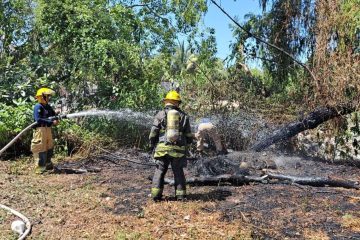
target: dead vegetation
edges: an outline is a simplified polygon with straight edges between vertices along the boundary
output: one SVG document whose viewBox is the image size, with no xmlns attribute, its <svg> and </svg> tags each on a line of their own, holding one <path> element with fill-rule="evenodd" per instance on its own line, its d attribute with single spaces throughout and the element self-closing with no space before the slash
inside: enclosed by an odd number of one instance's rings
<svg viewBox="0 0 360 240">
<path fill-rule="evenodd" d="M 287 239 L 356 239 L 360 237 L 360 196 L 358 190 L 337 188 L 300 186 L 277 183 L 265 184 L 252 183 L 240 186 L 232 186 L 225 184 L 214 186 L 188 186 L 188 202 L 176 202 L 173 198 L 173 189 L 169 186 L 165 187 L 165 201 L 154 203 L 148 197 L 150 185 L 148 178 L 153 172 L 153 167 L 125 161 L 124 159 L 134 159 L 143 163 L 149 163 L 148 156 L 135 150 L 123 150 L 116 153 L 124 158 L 115 164 L 100 156 L 81 161 L 59 163 L 63 166 L 78 166 L 103 169 L 97 173 L 75 174 L 51 174 L 39 176 L 31 173 L 30 163 L 25 161 L 20 168 L 17 162 L 2 162 L 0 174 L 0 194 L 3 203 L 21 212 L 28 217 L 34 226 L 29 239 Z M 319 171 L 320 176 L 329 175 L 360 180 L 358 168 L 314 163 L 305 160 L 301 166 L 293 163 L 280 165 L 279 170 L 295 174 L 297 170 L 308 174 Z M 13 236 L 9 229 L 13 217 L 0 211 L 0 239 L 12 239 Z M 243 153 L 243 157 L 250 165 L 250 172 L 257 171 L 254 167 L 265 158 L 270 159 L 276 157 L 269 155 L 259 158 L 254 156 L 258 161 L 251 165 L 249 154 Z M 191 171 L 189 164 L 186 174 L 190 177 Z M 14 172 L 14 164 L 19 170 Z"/>
</svg>

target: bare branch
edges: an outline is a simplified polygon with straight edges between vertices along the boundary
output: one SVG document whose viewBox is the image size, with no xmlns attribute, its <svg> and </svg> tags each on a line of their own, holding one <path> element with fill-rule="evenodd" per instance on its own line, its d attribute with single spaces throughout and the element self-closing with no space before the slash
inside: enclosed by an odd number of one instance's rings
<svg viewBox="0 0 360 240">
<path fill-rule="evenodd" d="M 211 0 L 211 2 L 219 8 L 232 22 L 250 36 L 261 42 L 278 50 L 286 55 L 291 58 L 294 62 L 298 64 L 307 70 L 315 82 L 317 82 L 316 78 L 314 74 L 307 65 L 302 63 L 289 53 L 284 50 L 281 48 L 264 40 L 257 36 L 247 30 L 242 26 L 232 17 L 219 5 L 214 1 L 216 0 Z"/>
</svg>

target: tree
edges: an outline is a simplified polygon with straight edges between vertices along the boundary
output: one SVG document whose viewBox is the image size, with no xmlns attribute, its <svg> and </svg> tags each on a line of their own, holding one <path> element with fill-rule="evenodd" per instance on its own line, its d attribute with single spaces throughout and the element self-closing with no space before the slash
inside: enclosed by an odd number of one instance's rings
<svg viewBox="0 0 360 240">
<path fill-rule="evenodd" d="M 278 50 L 264 43 L 252 38 L 252 35 L 258 36 L 265 41 L 275 45 L 292 55 L 300 61 L 310 63 L 314 46 L 314 36 L 312 30 L 315 17 L 314 7 L 311 1 L 305 0 L 299 0 L 295 1 L 287 0 L 281 0 L 271 1 L 263 0 L 260 1 L 264 14 L 257 16 L 250 14 L 245 17 L 249 20 L 244 24 L 244 28 L 249 34 L 236 27 L 233 28 L 234 35 L 237 39 L 233 46 L 233 52 L 232 57 L 241 61 L 243 55 L 245 56 L 245 60 L 254 59 L 261 62 L 264 71 L 268 72 L 271 79 L 265 84 L 268 91 L 274 94 L 282 93 L 286 93 L 286 89 L 291 83 L 300 86 L 298 79 L 303 78 L 303 71 L 294 62 L 291 58 Z"/>
<path fill-rule="evenodd" d="M 19 104 L 26 100 L 28 95 L 31 90 L 31 84 L 28 78 L 28 76 L 33 74 L 29 61 L 30 56 L 28 54 L 32 41 L 32 18 L 33 18 L 31 9 L 32 1 L 28 0 L 5 1 L 0 2 L 0 87 L 0 98 L 3 103 L 14 103 Z"/>
<path fill-rule="evenodd" d="M 346 0 L 348 1 L 335 1 L 331 2 L 319 0 L 316 6 L 316 10 L 318 13 L 318 20 L 314 26 L 316 34 L 316 47 L 314 53 L 314 66 L 317 70 L 319 76 L 318 81 L 312 83 L 314 101 L 333 105 L 341 103 L 350 103 L 359 108 L 359 97 L 360 84 L 358 80 L 360 73 L 360 67 L 359 63 L 360 59 L 359 51 L 360 47 L 360 6 L 358 1 Z"/>
<path fill-rule="evenodd" d="M 359 44 L 359 5 L 354 1 L 333 1 L 319 0 L 315 1 L 301 0 L 292 1 L 288 0 L 278 0 L 274 1 L 262 0 L 261 5 L 264 13 L 260 16 L 249 15 L 244 27 L 250 34 L 245 33 L 234 27 L 234 33 L 238 40 L 234 44 L 233 58 L 239 54 L 238 47 L 243 47 L 246 58 L 259 58 L 265 70 L 270 73 L 271 79 L 267 86 L 272 93 L 281 93 L 289 95 L 289 90 L 296 88 L 302 93 L 302 97 L 307 99 L 311 103 L 320 102 L 333 105 L 352 102 L 358 105 L 358 81 L 354 81 L 359 73 L 357 65 Z M 256 41 L 248 41 L 252 34 L 259 36 L 265 40 L 278 46 L 313 68 L 316 72 L 317 77 L 311 79 L 285 55 L 280 53 L 275 49 Z"/>
</svg>

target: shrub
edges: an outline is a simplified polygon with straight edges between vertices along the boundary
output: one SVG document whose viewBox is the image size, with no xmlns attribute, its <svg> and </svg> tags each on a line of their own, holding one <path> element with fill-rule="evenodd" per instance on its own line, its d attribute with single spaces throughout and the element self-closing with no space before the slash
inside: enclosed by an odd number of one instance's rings
<svg viewBox="0 0 360 240">
<path fill-rule="evenodd" d="M 8 143 L 20 132 L 27 126 L 32 123 L 32 117 L 33 115 L 32 110 L 32 106 L 28 103 L 16 106 L 9 106 L 4 104 L 0 104 L 0 147 L 2 148 Z M 31 131 L 28 131 L 21 136 L 19 140 L 14 143 L 3 155 L 2 157 L 12 155 L 18 156 L 25 153 L 29 154 L 30 147 Z"/>
</svg>

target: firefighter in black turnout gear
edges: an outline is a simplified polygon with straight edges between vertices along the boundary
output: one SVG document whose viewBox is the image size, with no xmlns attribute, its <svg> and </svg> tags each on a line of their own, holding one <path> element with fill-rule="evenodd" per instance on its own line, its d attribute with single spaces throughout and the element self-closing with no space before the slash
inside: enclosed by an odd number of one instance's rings
<svg viewBox="0 0 360 240">
<path fill-rule="evenodd" d="M 157 201 L 161 200 L 164 186 L 164 179 L 170 163 L 174 175 L 175 187 L 175 195 L 177 200 L 184 200 L 186 195 L 186 183 L 183 168 L 186 164 L 186 146 L 192 142 L 193 137 L 190 126 L 189 117 L 178 107 L 181 102 L 179 93 L 175 91 L 170 91 L 163 100 L 165 105 L 164 109 L 156 114 L 149 138 L 153 150 L 154 148 L 154 158 L 157 166 L 152 181 L 151 195 L 153 200 Z"/>
</svg>

